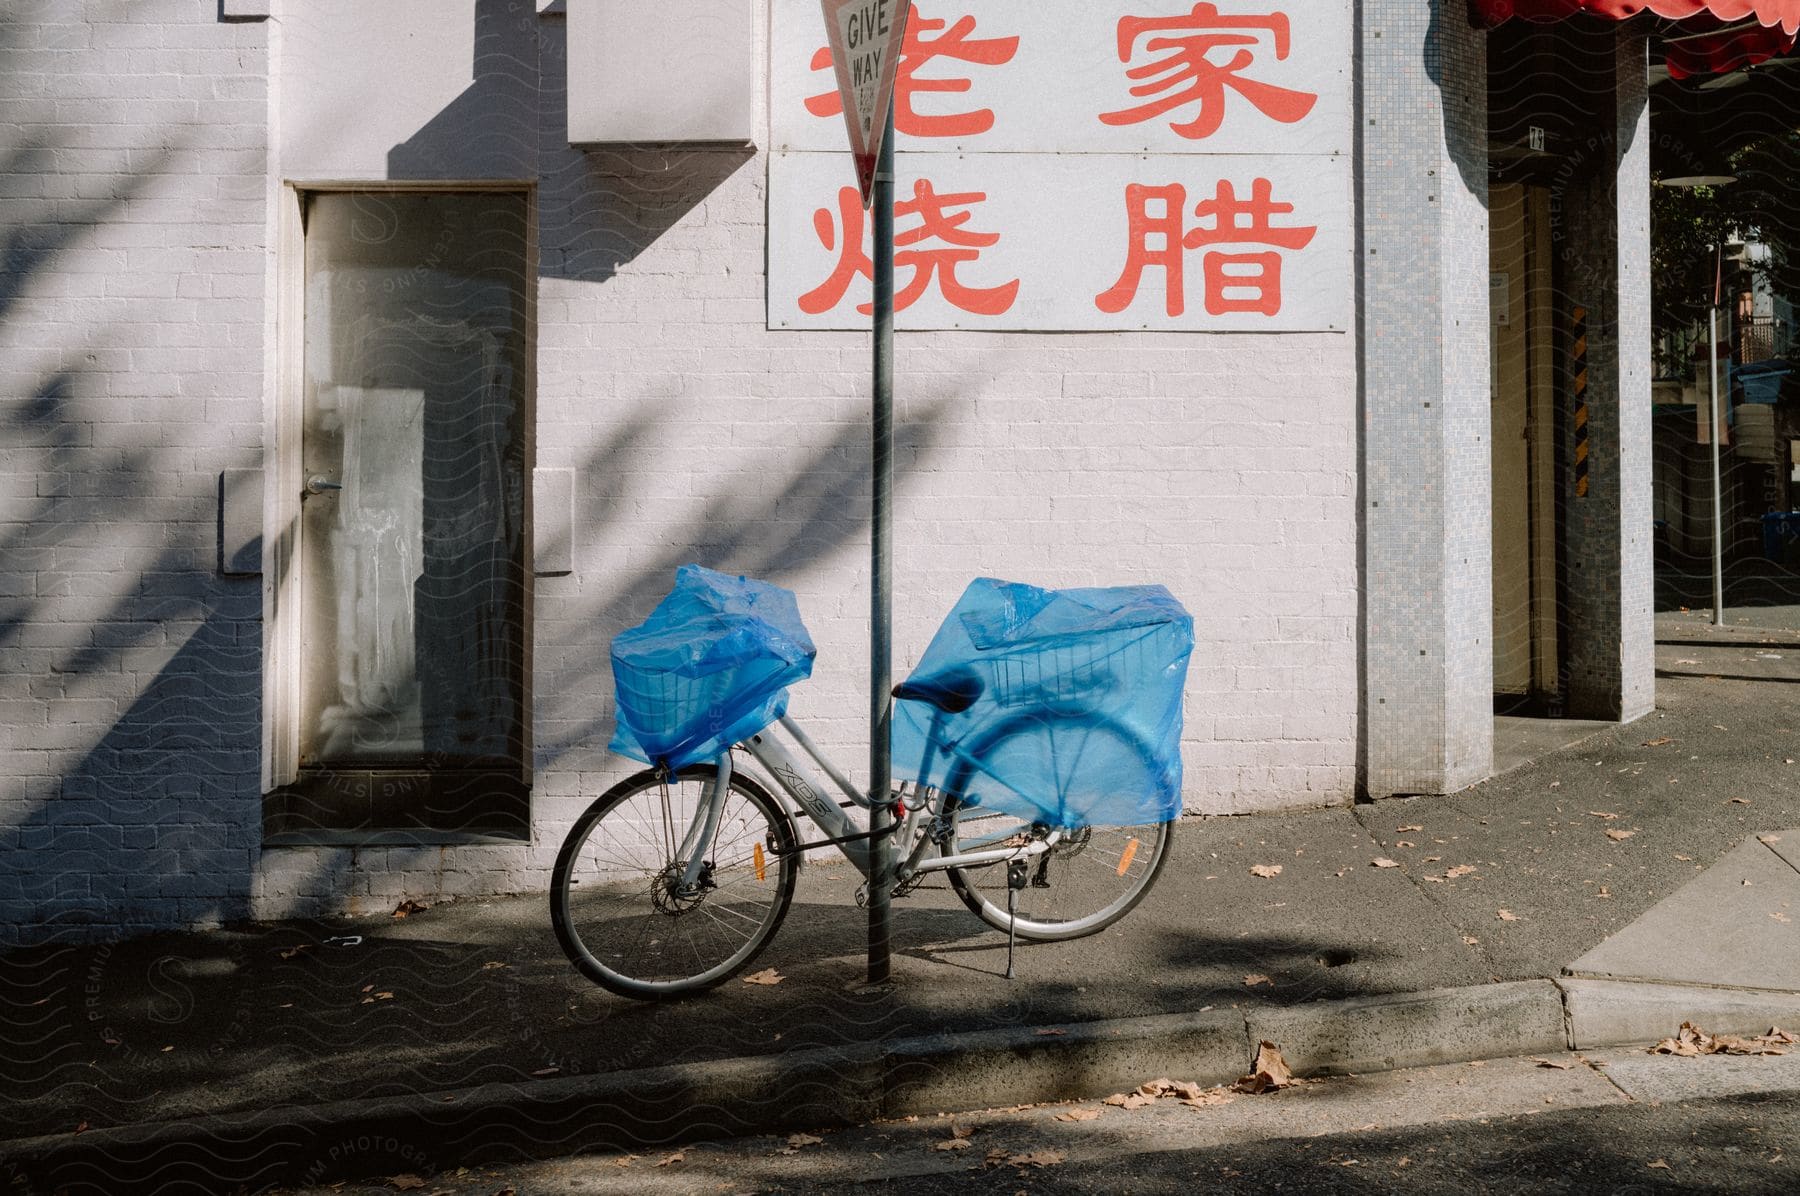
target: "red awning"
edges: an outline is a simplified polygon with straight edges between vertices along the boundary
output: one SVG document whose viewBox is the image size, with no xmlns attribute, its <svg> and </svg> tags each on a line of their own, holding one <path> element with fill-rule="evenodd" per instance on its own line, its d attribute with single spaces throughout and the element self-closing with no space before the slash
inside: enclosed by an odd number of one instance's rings
<svg viewBox="0 0 1800 1196">
<path fill-rule="evenodd" d="M 1800 0 L 1471 0 L 1471 12 L 1478 26 L 1493 27 L 1515 17 L 1540 22 L 1556 21 L 1581 13 L 1622 21 L 1646 12 L 1683 23 L 1693 34 L 1668 40 L 1664 46 L 1667 69 L 1673 78 L 1728 72 L 1788 53 L 1795 45 L 1800 28 Z"/>
<path fill-rule="evenodd" d="M 1684 20 L 1698 16 L 1710 16 L 1729 24 L 1753 18 L 1762 26 L 1779 26 L 1790 36 L 1800 31 L 1800 0 L 1472 0 L 1479 25 L 1491 27 L 1513 17 L 1539 21 L 1554 21 L 1582 12 L 1613 19 L 1625 19 L 1646 11 L 1672 20 Z"/>
</svg>

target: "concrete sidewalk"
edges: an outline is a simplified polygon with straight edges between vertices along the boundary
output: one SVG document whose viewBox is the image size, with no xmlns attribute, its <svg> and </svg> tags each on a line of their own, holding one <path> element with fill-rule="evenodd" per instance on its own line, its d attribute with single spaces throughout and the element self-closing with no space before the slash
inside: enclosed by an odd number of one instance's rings
<svg viewBox="0 0 1800 1196">
<path fill-rule="evenodd" d="M 455 903 L 396 917 L 292 923 L 10 953 L 0 960 L 0 1071 L 0 1184 L 22 1192 L 200 1182 L 214 1188 L 451 1167 L 476 1158 L 533 1157 L 604 1145 L 645 1148 L 695 1136 L 842 1123 L 878 1115 L 1100 1095 L 1159 1073 L 1212 1083 L 1244 1072 L 1256 1040 L 1277 1040 L 1299 1071 L 1359 1071 L 1660 1037 L 1691 1016 L 1715 1032 L 1800 1021 L 1800 766 L 1800 633 L 1708 629 L 1700 616 L 1670 615 L 1659 623 L 1659 711 L 1455 795 L 1272 817 L 1184 820 L 1158 889 L 1121 925 L 1092 940 L 1021 948 L 1017 981 L 1004 981 L 1004 937 L 977 923 L 945 888 L 926 888 L 897 906 L 895 983 L 878 991 L 863 987 L 865 917 L 850 902 L 852 870 L 808 865 L 791 918 L 759 963 L 785 978 L 773 987 L 733 983 L 700 998 L 655 1006 L 623 1001 L 581 981 L 556 949 L 543 897 Z"/>
</svg>

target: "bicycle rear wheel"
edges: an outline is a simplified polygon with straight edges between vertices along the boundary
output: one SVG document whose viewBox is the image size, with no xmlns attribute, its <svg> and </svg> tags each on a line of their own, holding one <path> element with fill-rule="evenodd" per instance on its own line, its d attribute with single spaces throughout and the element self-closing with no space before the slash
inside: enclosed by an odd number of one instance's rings
<svg viewBox="0 0 1800 1196">
<path fill-rule="evenodd" d="M 680 886 L 684 862 L 677 857 L 681 843 L 712 788 L 718 769 L 708 765 L 685 768 L 664 782 L 649 770 L 630 777 L 596 800 L 572 827 L 556 860 L 551 887 L 552 924 L 565 954 L 583 974 L 616 994 L 641 999 L 667 997 L 711 988 L 741 970 L 777 932 L 792 899 L 796 872 L 791 821 L 764 788 L 743 774 L 733 773 L 717 830 L 698 883 L 690 892 Z"/>
<path fill-rule="evenodd" d="M 1018 895 L 1017 937 L 1034 941 L 1063 941 L 1093 934 L 1115 923 L 1139 903 L 1157 879 L 1170 851 L 1173 820 L 1132 825 L 1078 827 L 1066 832 L 1052 849 L 1028 862 L 1027 885 Z M 970 753 L 977 759 L 1015 736 L 1030 735 L 1049 753 L 1052 777 L 1066 789 L 1084 762 L 1124 749 L 1147 759 L 1147 750 L 1133 733 L 1111 721 L 1085 714 L 1028 714 L 1002 724 Z M 1032 830 L 1032 821 L 953 796 L 945 799 L 954 830 L 945 854 L 977 850 L 1014 841 L 1023 843 Z M 971 911 L 992 926 L 1003 931 L 1015 926 L 1009 913 L 1006 867 L 990 865 L 948 869 L 950 885 Z M 955 795 L 979 788 L 978 772 L 966 763 L 950 776 L 946 788 Z"/>
</svg>

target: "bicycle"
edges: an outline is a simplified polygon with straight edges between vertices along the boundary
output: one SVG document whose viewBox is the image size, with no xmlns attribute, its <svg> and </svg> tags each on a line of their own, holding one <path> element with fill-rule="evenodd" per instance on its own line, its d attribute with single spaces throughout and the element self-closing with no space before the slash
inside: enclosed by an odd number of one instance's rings
<svg viewBox="0 0 1800 1196">
<path fill-rule="evenodd" d="M 675 996 L 714 987 L 744 969 L 778 932 L 792 902 L 801 860 L 808 852 L 835 847 L 863 874 L 858 903 L 867 895 L 872 867 L 871 834 L 853 813 L 873 806 L 790 716 L 783 714 L 706 763 L 645 769 L 610 788 L 575 821 L 558 854 L 551 885 L 552 922 L 558 942 L 578 971 L 615 994 L 643 1000 Z M 1117 922 L 1144 898 L 1167 861 L 1175 815 L 1132 825 L 1057 825 L 982 805 L 983 791 L 994 787 L 992 764 L 1029 751 L 1034 773 L 1059 792 L 1036 795 L 1038 808 L 1063 810 L 1079 787 L 1091 787 L 1095 761 L 1150 760 L 1152 751 L 1133 730 L 1081 699 L 1111 678 L 1088 664 L 1065 670 L 1060 687 L 1047 686 L 1041 671 L 999 671 L 988 681 L 971 669 L 953 668 L 900 683 L 892 695 L 929 721 L 920 775 L 943 775 L 942 786 L 901 782 L 886 796 L 895 850 L 889 893 L 903 898 L 934 872 L 944 872 L 958 898 L 986 924 L 1009 934 L 1008 976 L 1013 940 L 1062 941 L 1093 934 Z M 1006 712 L 960 743 L 945 728 L 984 695 Z M 847 799 L 829 798 L 811 767 L 774 733 L 777 726 Z M 737 767 L 736 754 L 753 758 L 774 787 Z M 817 825 L 824 837 L 802 843 L 799 818 Z"/>
</svg>

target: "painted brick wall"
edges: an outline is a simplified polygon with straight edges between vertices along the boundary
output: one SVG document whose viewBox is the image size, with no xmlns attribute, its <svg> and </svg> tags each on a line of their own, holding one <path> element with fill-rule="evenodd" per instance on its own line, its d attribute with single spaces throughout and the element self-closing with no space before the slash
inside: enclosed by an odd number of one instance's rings
<svg viewBox="0 0 1800 1196">
<path fill-rule="evenodd" d="M 1195 612 L 1197 644 L 1190 676 L 1184 749 L 1190 810 L 1228 812 L 1349 801 L 1353 791 L 1356 653 L 1355 344 L 1348 336 L 901 334 L 897 339 L 896 675 L 904 675 L 967 580 L 982 573 L 1052 585 L 1164 582 Z M 684 560 L 772 578 L 794 588 L 821 651 L 813 680 L 796 691 L 793 708 L 837 759 L 866 775 L 868 335 L 766 331 L 763 299 L 766 157 L 735 151 L 570 150 L 561 140 L 562 26 L 547 20 L 543 53 L 545 134 L 541 143 L 540 464 L 579 469 L 575 574 L 538 581 L 541 815 L 562 822 L 623 767 L 603 751 L 608 714 L 606 647 L 613 633 L 644 615 Z"/>
<path fill-rule="evenodd" d="M 221 578 L 216 569 L 219 470 L 258 464 L 262 425 L 267 65 L 264 24 L 221 22 L 211 0 L 23 0 L 0 9 L 0 235 L 6 247 L 0 285 L 0 937 L 40 936 L 97 925 L 111 932 L 243 915 L 256 862 L 260 597 L 254 578 Z"/>
<path fill-rule="evenodd" d="M 5 102 L 21 138 L 1 176 L 12 260 L 26 263 L 0 311 L 6 374 L 5 492 L 1 695 L 0 921 L 15 927 L 90 916 L 114 928 L 388 906 L 398 899 L 542 889 L 562 831 L 580 807 L 632 767 L 603 749 L 610 726 L 609 638 L 644 615 L 685 560 L 768 577 L 794 588 L 821 650 L 815 679 L 797 691 L 793 708 L 856 775 L 865 773 L 867 336 L 768 332 L 763 323 L 766 157 L 752 151 L 572 150 L 565 141 L 563 20 L 524 0 L 465 0 L 436 18 L 470 30 L 401 22 L 410 56 L 432 35 L 475 57 L 471 82 L 454 83 L 419 127 L 339 139 L 295 135 L 292 159 L 264 164 L 270 128 L 304 131 L 359 110 L 356 97 L 283 76 L 271 103 L 269 46 L 329 45 L 329 1 L 276 7 L 274 22 L 219 23 L 211 2 L 15 6 L 0 26 Z M 273 379 L 264 366 L 269 258 L 265 189 L 302 159 L 345 178 L 493 176 L 535 169 L 540 185 L 538 465 L 578 470 L 573 572 L 536 581 L 534 843 L 525 847 L 258 849 L 260 602 L 255 581 L 215 575 L 216 471 L 256 465 Z M 1055 585 L 1164 581 L 1197 617 L 1184 747 L 1189 810 L 1219 813 L 1349 801 L 1354 789 L 1357 691 L 1356 344 L 1350 336 L 1067 336 L 902 334 L 895 671 L 903 676 L 968 578 L 983 573 Z M 473 113 L 488 114 L 486 145 L 456 135 Z"/>
</svg>

